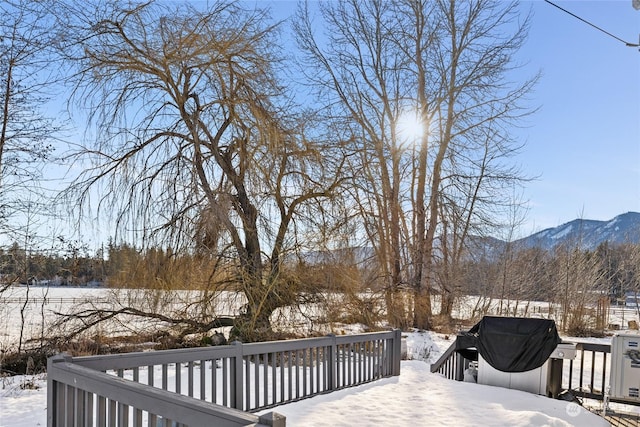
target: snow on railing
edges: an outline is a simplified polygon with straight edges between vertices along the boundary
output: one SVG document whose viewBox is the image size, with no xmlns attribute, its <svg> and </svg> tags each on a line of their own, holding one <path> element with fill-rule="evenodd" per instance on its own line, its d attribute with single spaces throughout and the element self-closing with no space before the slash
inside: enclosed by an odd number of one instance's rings
<svg viewBox="0 0 640 427">
<path fill-rule="evenodd" d="M 260 417 L 249 413 L 271 408 L 281 404 L 400 374 L 401 335 L 399 330 L 385 332 L 258 343 L 244 344 L 237 342 L 224 346 L 83 357 L 60 355 L 50 358 L 48 366 L 48 427 L 73 425 L 77 426 L 110 425 L 155 426 L 162 420 L 167 425 L 191 426 L 208 425 L 263 425 L 285 426 L 285 420 L 273 413 Z"/>
</svg>

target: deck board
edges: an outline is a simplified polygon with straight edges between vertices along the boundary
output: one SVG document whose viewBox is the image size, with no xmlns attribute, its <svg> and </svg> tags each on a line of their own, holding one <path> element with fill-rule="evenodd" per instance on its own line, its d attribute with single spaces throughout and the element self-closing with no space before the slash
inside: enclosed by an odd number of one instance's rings
<svg viewBox="0 0 640 427">
<path fill-rule="evenodd" d="M 605 419 L 607 421 L 614 427 L 640 427 L 640 414 L 636 414 L 617 412 L 607 412 Z"/>
</svg>

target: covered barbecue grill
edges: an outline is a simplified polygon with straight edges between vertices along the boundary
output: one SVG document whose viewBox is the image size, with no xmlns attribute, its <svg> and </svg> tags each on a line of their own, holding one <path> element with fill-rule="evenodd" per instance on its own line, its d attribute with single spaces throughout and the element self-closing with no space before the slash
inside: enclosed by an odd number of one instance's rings
<svg viewBox="0 0 640 427">
<path fill-rule="evenodd" d="M 562 376 L 562 359 L 576 357 L 575 344 L 562 343 L 553 320 L 525 318 L 486 316 L 467 332 L 459 334 L 456 341 L 456 350 L 467 360 L 477 362 L 477 379 L 478 383 L 522 390 L 553 397 L 557 397 L 560 392 L 560 384 Z"/>
</svg>

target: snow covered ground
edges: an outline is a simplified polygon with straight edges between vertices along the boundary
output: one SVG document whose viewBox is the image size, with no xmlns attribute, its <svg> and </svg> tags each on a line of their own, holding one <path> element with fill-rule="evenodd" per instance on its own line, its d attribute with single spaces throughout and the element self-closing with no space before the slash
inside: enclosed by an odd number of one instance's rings
<svg viewBox="0 0 640 427">
<path fill-rule="evenodd" d="M 408 356 L 414 359 L 401 362 L 401 376 L 386 379 L 277 407 L 275 411 L 286 416 L 289 426 L 422 426 L 440 426 L 444 425 L 471 426 L 603 426 L 609 425 L 603 419 L 575 404 L 518 391 L 469 383 L 451 381 L 430 372 L 430 362 L 435 361 L 451 342 L 445 336 L 431 332 L 406 333 Z M 20 376 L 0 379 L 0 427 L 30 427 L 46 425 L 46 377 L 41 375 L 33 377 Z"/>
</svg>

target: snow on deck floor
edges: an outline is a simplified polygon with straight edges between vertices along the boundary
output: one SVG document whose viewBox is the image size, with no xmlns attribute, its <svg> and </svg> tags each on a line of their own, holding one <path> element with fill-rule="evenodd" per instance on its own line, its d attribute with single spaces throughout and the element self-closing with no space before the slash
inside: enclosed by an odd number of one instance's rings
<svg viewBox="0 0 640 427">
<path fill-rule="evenodd" d="M 448 380 L 437 374 L 432 374 L 427 363 L 420 361 L 402 361 L 400 376 L 381 380 L 368 384 L 277 407 L 274 411 L 286 416 L 288 426 L 330 427 L 343 426 L 503 426 L 609 426 L 605 420 L 574 404 L 524 392 L 502 388 Z"/>
</svg>

